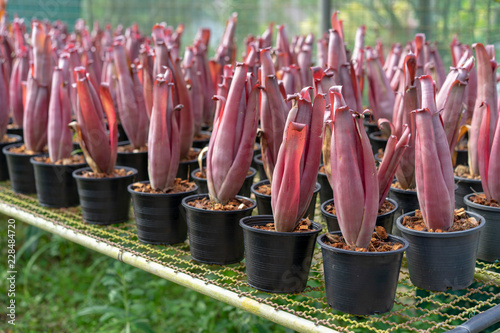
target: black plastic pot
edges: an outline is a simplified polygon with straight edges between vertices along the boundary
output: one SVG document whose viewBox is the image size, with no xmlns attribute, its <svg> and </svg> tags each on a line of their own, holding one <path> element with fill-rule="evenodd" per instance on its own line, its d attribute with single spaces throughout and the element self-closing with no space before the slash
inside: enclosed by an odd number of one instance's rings
<svg viewBox="0 0 500 333">
<path fill-rule="evenodd" d="M 254 159 L 256 155 L 261 155 L 261 145 L 259 143 L 255 143 L 254 146 L 254 152 L 252 161 L 251 166 L 252 167 L 257 170 L 257 165 Z"/>
<path fill-rule="evenodd" d="M 237 196 L 237 198 L 248 200 L 253 205 L 249 208 L 233 211 L 216 211 L 197 208 L 188 205 L 188 202 L 198 199 L 208 198 L 208 194 L 197 194 L 186 197 L 182 200 L 182 205 L 185 209 L 188 228 L 190 248 L 192 259 L 201 263 L 225 265 L 240 262 L 244 257 L 243 232 L 239 224 L 239 220 L 244 217 L 250 216 L 256 205 L 255 201 L 245 197 Z"/>
<path fill-rule="evenodd" d="M 468 149 L 456 149 L 457 154 L 456 159 L 456 165 L 461 165 L 468 166 Z"/>
<path fill-rule="evenodd" d="M 83 177 L 82 172 L 92 170 L 89 168 L 78 169 L 73 172 L 73 176 L 76 180 L 82 212 L 83 220 L 88 223 L 93 224 L 106 225 L 124 222 L 129 219 L 130 203 L 130 194 L 127 190 L 128 185 L 134 182 L 135 176 L 138 171 L 130 167 L 116 166 L 115 169 L 124 169 L 128 172 L 132 170 L 132 174 L 120 177 L 104 178 L 93 178 Z"/>
<path fill-rule="evenodd" d="M 253 183 L 254 178 L 256 174 L 256 170 L 254 168 L 250 167 L 251 174 L 246 177 L 241 189 L 237 194 L 246 197 L 250 197 L 251 191 L 251 187 Z M 201 178 L 194 175 L 199 172 L 199 168 L 191 172 L 191 177 L 198 187 L 197 194 L 204 194 L 208 193 L 208 187 L 206 178 Z"/>
<path fill-rule="evenodd" d="M 320 235 L 316 242 L 321 246 L 322 252 L 327 302 L 332 308 L 347 313 L 359 315 L 367 315 L 383 313 L 391 310 L 393 306 L 398 280 L 401 263 L 404 251 L 408 249 L 408 241 L 389 234 L 389 241 L 403 244 L 402 248 L 394 251 L 386 252 L 358 252 L 335 248 L 324 243 L 326 235 Z M 340 231 L 331 234 L 341 235 Z"/>
<path fill-rule="evenodd" d="M 245 261 L 248 284 L 258 290 L 276 293 L 293 293 L 302 292 L 306 287 L 317 235 L 321 232 L 322 228 L 318 223 L 313 222 L 313 230 L 309 232 L 279 232 L 256 229 L 251 226 L 262 225 L 274 222 L 272 215 L 258 215 L 242 218 L 239 223 L 243 230 L 245 247 Z"/>
<path fill-rule="evenodd" d="M 208 146 L 208 144 L 210 140 L 211 132 L 207 131 L 200 131 L 200 134 L 204 135 L 208 135 L 208 138 L 196 140 L 195 138 L 193 141 L 192 147 L 195 148 L 203 149 L 204 147 Z"/>
<path fill-rule="evenodd" d="M 6 133 L 10 135 L 10 134 L 20 136 L 21 138 L 22 141 L 23 139 L 23 134 L 24 136 L 23 128 L 21 127 L 9 127 Z"/>
<path fill-rule="evenodd" d="M 120 141 L 129 141 L 128 137 L 121 123 L 118 123 L 117 127 L 118 131 L 118 137 Z M 107 124 L 106 125 L 107 127 Z"/>
<path fill-rule="evenodd" d="M 117 157 L 116 164 L 118 165 L 130 167 L 136 169 L 138 172 L 136 177 L 136 181 L 141 181 L 149 179 L 148 170 L 148 154 L 147 150 L 142 152 L 118 152 Z M 128 141 L 124 142 L 120 142 L 119 145 L 122 146 L 128 145 L 131 143 Z"/>
<path fill-rule="evenodd" d="M 11 185 L 14 192 L 24 194 L 32 194 L 36 193 L 36 186 L 33 166 L 30 161 L 31 157 L 44 155 L 40 153 L 32 155 L 20 154 L 10 152 L 9 149 L 20 146 L 24 143 L 16 143 L 4 147 L 2 151 L 6 158 Z"/>
<path fill-rule="evenodd" d="M 409 247 L 406 253 L 410 278 L 413 284 L 422 289 L 433 291 L 441 291 L 462 289 L 468 287 L 473 281 L 476 262 L 480 231 L 485 227 L 485 221 L 483 217 L 476 213 L 468 212 L 468 215 L 473 217 L 480 221 L 480 225 L 472 229 L 463 231 L 439 233 L 413 230 L 403 226 L 402 223 L 403 219 L 406 215 L 413 216 L 415 212 L 409 212 L 399 217 L 397 221 L 397 227 L 401 232 L 402 236 L 409 242 Z"/>
<path fill-rule="evenodd" d="M 464 197 L 469 194 L 483 192 L 482 184 L 480 179 L 471 179 L 455 176 L 454 175 L 455 182 L 458 188 L 455 192 L 455 206 L 457 209 L 462 208 L 468 209 L 464 201 Z"/>
<path fill-rule="evenodd" d="M 380 131 L 380 129 L 379 129 L 376 121 L 369 121 L 367 118 L 363 119 L 363 124 L 367 135 L 369 135 L 374 132 Z"/>
<path fill-rule="evenodd" d="M 326 174 L 318 171 L 317 182 L 320 184 L 321 188 L 319 192 L 320 199 L 320 203 L 323 204 L 324 202 L 333 198 L 333 190 L 328 180 L 328 178 Z"/>
<path fill-rule="evenodd" d="M 54 208 L 78 206 L 79 204 L 79 200 L 76 182 L 72 175 L 75 170 L 80 169 L 86 166 L 86 163 L 67 165 L 57 165 L 36 161 L 33 156 L 30 160 L 33 166 L 35 177 L 37 194 L 40 205 Z"/>
<path fill-rule="evenodd" d="M 476 213 L 484 217 L 485 221 L 485 227 L 481 232 L 479 238 L 479 244 L 477 256 L 478 258 L 489 262 L 493 262 L 500 259 L 500 246 L 499 242 L 500 236 L 500 208 L 487 206 L 478 204 L 471 201 L 471 196 L 476 195 L 476 193 L 472 193 L 465 196 L 464 201 L 467 207 L 467 210 L 471 212 Z"/>
<path fill-rule="evenodd" d="M 258 215 L 273 215 L 272 211 L 271 202 L 271 196 L 259 193 L 256 189 L 265 184 L 269 184 L 269 180 L 263 180 L 257 183 L 256 183 L 251 186 L 251 192 L 255 195 L 257 204 Z M 314 215 L 317 195 L 320 191 L 321 187 L 320 183 L 316 183 L 315 189 L 309 206 L 304 217 L 309 217 L 310 221 L 314 219 Z"/>
<path fill-rule="evenodd" d="M 191 172 L 199 167 L 198 159 L 196 157 L 196 159 L 188 161 L 183 161 L 179 162 L 179 165 L 176 177 L 178 178 L 185 179 L 189 179 Z M 198 153 L 200 152 L 200 148 L 193 148 L 191 149 L 195 151 Z M 205 155 L 203 158 L 203 165 L 205 165 L 206 157 Z"/>
<path fill-rule="evenodd" d="M 18 135 L 12 134 L 8 134 L 8 138 L 15 139 L 15 141 L 7 142 L 0 142 L 0 181 L 4 181 L 9 179 L 9 174 L 6 157 L 2 150 L 5 147 L 9 145 L 21 143 L 22 141 L 22 137 Z"/>
<path fill-rule="evenodd" d="M 387 200 L 396 207 L 391 211 L 381 215 L 378 215 L 376 221 L 376 226 L 383 226 L 387 233 L 391 233 L 393 228 L 394 215 L 398 208 L 397 202 L 393 199 L 387 198 Z M 321 213 L 325 220 L 327 224 L 328 230 L 330 232 L 341 231 L 338 223 L 337 216 L 326 211 L 326 206 L 333 203 L 334 199 L 330 199 L 325 202 L 321 205 Z"/>
<path fill-rule="evenodd" d="M 258 174 L 261 181 L 266 180 L 268 179 L 267 175 L 266 175 L 262 160 L 262 155 L 260 154 L 258 154 L 254 156 L 252 166 L 256 169 L 257 169 Z"/>
<path fill-rule="evenodd" d="M 197 186 L 188 192 L 160 194 L 138 192 L 133 190 L 134 183 L 128 186 L 128 191 L 131 195 L 132 199 L 137 230 L 138 239 L 142 242 L 150 244 L 174 244 L 184 242 L 187 237 L 187 226 L 184 214 L 181 214 L 181 209 L 184 209 L 181 204 L 183 198 L 196 193 Z M 140 183 L 149 184 L 149 181 L 143 181 Z"/>
<path fill-rule="evenodd" d="M 387 138 L 380 137 L 382 136 L 382 132 L 380 131 L 376 131 L 378 132 L 373 132 L 369 134 L 369 138 L 372 148 L 373 153 L 376 154 L 379 152 L 379 149 L 383 149 L 381 150 L 384 151 L 388 140 Z"/>
<path fill-rule="evenodd" d="M 420 204 L 419 204 L 416 190 L 406 190 L 395 188 L 391 186 L 388 197 L 396 201 L 398 205 L 398 209 L 395 213 L 394 218 L 396 220 L 403 214 L 413 211 L 420 208 Z M 399 229 L 394 225 L 392 232 L 394 235 L 401 236 Z"/>
</svg>

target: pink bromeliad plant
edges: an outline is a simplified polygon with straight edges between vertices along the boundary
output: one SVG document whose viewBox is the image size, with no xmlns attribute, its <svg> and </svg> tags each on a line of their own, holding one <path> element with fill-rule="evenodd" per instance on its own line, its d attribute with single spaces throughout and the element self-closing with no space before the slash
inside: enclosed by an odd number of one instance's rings
<svg viewBox="0 0 500 333">
<path fill-rule="evenodd" d="M 207 153 L 207 181 L 210 199 L 216 202 L 224 204 L 235 197 L 243 184 L 252 160 L 255 139 L 258 122 L 258 85 L 252 87 L 246 83 L 250 80 L 247 74 L 247 64 L 237 64 L 227 97 L 215 96 L 218 106 L 212 134 L 210 140 Z"/>
<path fill-rule="evenodd" d="M 70 124 L 76 135 L 88 164 L 96 174 L 112 174 L 114 170 L 116 161 L 118 136 L 116 115 L 112 98 L 107 84 L 102 82 L 98 93 L 94 88 L 84 67 L 78 67 L 75 69 L 76 81 L 76 86 L 79 108 L 78 106 L 77 121 Z M 106 115 L 109 129 L 109 138 L 106 129 L 104 115 Z"/>
<path fill-rule="evenodd" d="M 48 125 L 48 145 L 50 160 L 54 163 L 62 159 L 70 157 L 73 146 L 72 139 L 72 133 L 68 126 L 72 119 L 70 95 L 69 74 L 70 73 L 69 60 L 70 55 L 63 52 L 59 58 L 59 65 L 53 70 L 51 95 L 49 104 Z"/>
<path fill-rule="evenodd" d="M 424 222 L 429 229 L 435 229 L 447 230 L 454 223 L 455 193 L 455 187 L 452 161 L 447 139 L 441 118 L 436 106 L 435 87 L 431 76 L 426 75 L 418 78 L 420 85 L 421 92 L 422 108 L 414 111 L 414 117 L 416 128 L 415 151 L 415 168 L 417 191 L 418 198 Z"/>
<path fill-rule="evenodd" d="M 25 45 L 24 34 L 25 27 L 23 21 L 15 19 L 13 23 L 13 27 L 15 39 L 15 58 L 13 62 L 12 71 L 10 78 L 9 89 L 10 110 L 14 124 L 18 127 L 22 127 L 23 125 L 24 110 L 22 89 L 20 89 L 22 82 L 27 80 L 29 68 L 29 46 Z"/>
<path fill-rule="evenodd" d="M 129 66 L 124 46 L 122 40 L 116 39 L 113 45 L 113 50 L 114 62 L 118 79 L 117 92 L 118 109 L 120 116 L 120 120 L 133 148 L 139 148 L 145 146 L 148 139 L 148 132 L 149 122 L 144 95 L 143 87 L 138 77 L 137 71 L 137 67 L 134 65 Z"/>
<path fill-rule="evenodd" d="M 52 67 L 52 56 L 51 41 L 46 26 L 40 22 L 34 21 L 32 25 L 33 63 L 28 76 L 26 98 L 25 112 L 23 121 L 24 135 L 24 139 L 27 150 L 37 153 L 42 151 L 47 143 L 47 134 L 48 112 Z"/>
<path fill-rule="evenodd" d="M 1 64 L 5 60 L 2 58 L 0 58 L 0 99 L 2 102 L 0 106 L 0 142 L 2 141 L 6 133 L 9 120 L 9 93 L 7 73 Z"/>
<path fill-rule="evenodd" d="M 148 144 L 148 164 L 149 177 L 152 188 L 156 189 L 165 190 L 173 186 L 179 165 L 180 155 L 180 148 L 179 129 L 175 114 L 176 109 L 173 104 L 173 80 L 171 72 L 167 69 L 165 74 L 157 76 L 154 87 L 153 96 L 154 96 L 149 133 Z"/>
<path fill-rule="evenodd" d="M 290 232 L 294 230 L 306 212 L 311 201 L 314 190 L 321 157 L 323 122 L 326 101 L 323 94 L 316 95 L 313 105 L 309 93 L 310 87 L 306 87 L 300 93 L 293 96 L 294 106 L 288 116 L 286 130 L 283 136 L 283 142 L 280 147 L 276 165 L 273 175 L 273 180 L 271 191 L 271 202 L 276 230 L 282 232 Z"/>
</svg>

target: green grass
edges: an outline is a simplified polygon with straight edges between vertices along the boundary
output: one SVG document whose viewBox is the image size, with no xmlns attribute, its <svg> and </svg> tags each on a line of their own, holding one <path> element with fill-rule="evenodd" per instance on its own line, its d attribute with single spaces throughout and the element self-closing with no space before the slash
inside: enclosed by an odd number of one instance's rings
<svg viewBox="0 0 500 333">
<path fill-rule="evenodd" d="M 28 225 L 16 220 L 16 317 L 15 326 L 9 325 L 5 313 L 5 307 L 9 299 L 7 295 L 7 217 L 0 214 L 0 310 L 0 332 L 203 332 L 282 332 L 291 331 L 278 325 L 155 276 L 133 267 L 87 249 L 64 239 Z"/>
</svg>

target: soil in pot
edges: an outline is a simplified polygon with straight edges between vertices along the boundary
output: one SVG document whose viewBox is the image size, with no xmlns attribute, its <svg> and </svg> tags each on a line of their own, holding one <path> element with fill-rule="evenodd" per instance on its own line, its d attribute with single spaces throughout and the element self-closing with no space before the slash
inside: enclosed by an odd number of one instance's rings
<svg viewBox="0 0 500 333">
<path fill-rule="evenodd" d="M 192 182 L 177 178 L 173 187 L 165 191 L 153 189 L 148 181 L 137 182 L 128 186 L 128 190 L 131 194 L 138 237 L 141 242 L 152 244 L 174 244 L 184 242 L 187 237 L 187 226 L 184 214 L 181 211 L 182 208 L 181 203 L 184 197 L 194 194 L 197 189 L 196 185 Z"/>
<path fill-rule="evenodd" d="M 317 180 L 321 187 L 319 194 L 320 198 L 320 203 L 323 204 L 324 202 L 333 198 L 333 190 L 328 180 L 328 178 L 325 172 L 324 166 L 320 166 L 319 172 L 318 173 Z"/>
<path fill-rule="evenodd" d="M 209 141 L 211 136 L 211 132 L 207 131 L 201 131 L 200 133 L 195 135 L 193 139 L 193 145 L 192 143 L 193 148 L 197 148 L 202 149 L 207 146 L 208 146 Z"/>
<path fill-rule="evenodd" d="M 201 194 L 208 193 L 208 187 L 206 177 L 206 172 L 202 173 L 199 168 L 191 172 L 191 177 L 195 183 L 198 187 L 197 193 Z M 243 186 L 237 194 L 246 197 L 250 197 L 251 191 L 251 187 L 253 183 L 254 178 L 256 174 L 256 170 L 254 168 L 250 167 L 246 177 Z M 204 170 L 205 172 L 205 167 Z"/>
<path fill-rule="evenodd" d="M 28 194 L 32 194 L 36 193 L 36 186 L 33 166 L 30 161 L 31 157 L 43 155 L 47 150 L 41 153 L 35 153 L 31 151 L 27 151 L 25 145 L 21 142 L 16 144 L 8 145 L 3 148 L 2 151 L 6 157 L 9 175 L 9 177 L 13 191 L 17 193 Z"/>
<path fill-rule="evenodd" d="M 376 226 L 380 226 L 389 231 L 390 233 L 393 229 L 393 225 L 394 215 L 398 208 L 397 203 L 395 200 L 387 198 L 379 210 L 376 222 Z M 334 203 L 334 199 L 330 199 L 321 205 L 321 211 L 322 215 L 326 221 L 329 232 L 340 231 L 340 229 L 337 218 Z"/>
<path fill-rule="evenodd" d="M 485 227 L 484 218 L 477 214 L 460 209 L 455 211 L 455 221 L 453 227 L 449 231 L 439 230 L 427 230 L 423 221 L 420 211 L 410 212 L 401 216 L 397 221 L 397 225 L 403 236 L 410 244 L 407 253 L 408 266 L 411 280 L 414 285 L 422 289 L 434 291 L 441 291 L 462 289 L 467 287 L 473 282 L 480 231 Z"/>
<path fill-rule="evenodd" d="M 470 194 L 464 197 L 464 201 L 469 211 L 476 213 L 484 217 L 485 221 L 485 225 L 484 229 L 480 234 L 477 258 L 490 262 L 495 262 L 496 260 L 500 260 L 500 247 L 499 243 L 500 237 L 500 204 L 494 200 L 488 201 L 483 193 L 478 193 L 476 194 Z"/>
<path fill-rule="evenodd" d="M 4 147 L 5 147 L 12 144 L 21 143 L 22 141 L 22 137 L 18 135 L 12 134 L 6 134 L 0 144 L 0 181 L 8 180 L 9 179 L 9 175 L 6 157 L 2 151 Z"/>
<path fill-rule="evenodd" d="M 134 182 L 134 179 L 137 172 L 134 168 L 126 167 L 116 166 L 113 174 L 96 174 L 89 168 L 78 169 L 73 172 L 73 176 L 76 180 L 82 212 L 83 219 L 86 223 L 105 225 L 124 222 L 129 219 L 130 201 L 130 194 L 127 190 L 128 185 Z"/>
<path fill-rule="evenodd" d="M 239 220 L 244 217 L 250 216 L 256 205 L 255 201 L 245 197 L 238 196 L 225 205 L 214 203 L 210 201 L 207 194 L 197 194 L 186 197 L 182 200 L 182 205 L 185 209 L 191 255 L 193 259 L 199 262 L 210 264 L 217 264 L 222 265 L 240 262 L 244 258 L 243 232 L 239 224 Z"/>
<path fill-rule="evenodd" d="M 264 180 L 257 183 L 253 184 L 251 188 L 251 192 L 255 195 L 257 203 L 258 215 L 272 215 L 271 198 L 271 186 L 268 180 Z M 317 194 L 321 191 L 321 186 L 318 182 L 316 184 L 311 201 L 305 214 L 304 218 L 314 219 L 315 208 L 316 204 Z"/>
<path fill-rule="evenodd" d="M 260 215 L 242 218 L 239 223 L 243 229 L 245 244 L 245 260 L 248 285 L 262 291 L 277 293 L 293 293 L 302 292 L 306 287 L 317 235 L 321 232 L 322 228 L 319 224 L 312 222 L 308 219 L 304 219 L 297 227 L 294 232 L 275 232 L 273 218 L 269 215 Z"/>
<path fill-rule="evenodd" d="M 468 166 L 460 165 L 455 168 L 455 182 L 458 186 L 458 188 L 455 192 L 455 206 L 457 209 L 462 208 L 467 208 L 464 202 L 464 197 L 471 193 L 483 192 L 480 176 L 474 176 L 470 174 Z"/>
<path fill-rule="evenodd" d="M 136 181 L 141 181 L 149 179 L 148 170 L 148 150 L 146 146 L 139 148 L 135 148 L 127 141 L 125 142 L 121 142 L 118 147 L 116 164 L 123 166 L 131 167 L 139 171 L 136 177 Z"/>
<path fill-rule="evenodd" d="M 40 205 L 48 207 L 58 208 L 63 207 L 71 207 L 79 205 L 79 200 L 76 182 L 72 175 L 73 171 L 82 168 L 86 166 L 86 162 L 83 155 L 72 155 L 71 157 L 60 160 L 56 162 L 52 162 L 48 156 L 44 156 L 32 157 L 31 160 L 34 170 L 36 184 L 37 194 Z"/>
<path fill-rule="evenodd" d="M 195 169 L 199 168 L 198 156 L 200 152 L 200 148 L 191 148 L 188 158 L 183 159 L 179 162 L 179 166 L 176 177 L 178 178 L 185 179 L 189 179 L 191 171 L 195 170 Z M 206 158 L 204 155 L 203 160 L 203 165 L 205 165 Z"/>
<path fill-rule="evenodd" d="M 388 234 L 383 227 L 377 227 L 373 235 L 368 249 L 352 247 L 346 244 L 339 230 L 338 231 L 320 236 L 317 241 L 322 250 L 326 294 L 328 304 L 335 309 L 347 313 L 359 315 L 368 315 L 389 312 L 393 307 L 401 263 L 404 251 L 408 248 L 408 244 L 404 239 Z"/>
<path fill-rule="evenodd" d="M 22 127 L 18 127 L 12 123 L 8 125 L 7 130 L 7 134 L 17 135 L 21 137 L 21 142 L 23 139 L 23 133 L 24 135 L 23 129 Z"/>
</svg>

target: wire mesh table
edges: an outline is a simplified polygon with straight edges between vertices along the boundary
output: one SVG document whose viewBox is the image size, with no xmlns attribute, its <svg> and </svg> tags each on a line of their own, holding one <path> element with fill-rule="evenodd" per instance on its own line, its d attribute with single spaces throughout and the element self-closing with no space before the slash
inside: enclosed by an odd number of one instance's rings
<svg viewBox="0 0 500 333">
<path fill-rule="evenodd" d="M 315 251 L 308 283 L 305 291 L 298 294 L 272 294 L 258 291 L 247 285 L 244 262 L 226 266 L 200 264 L 190 259 L 189 241 L 171 246 L 149 245 L 138 242 L 135 224 L 133 218 L 125 223 L 108 226 L 91 225 L 83 222 L 79 207 L 62 209 L 45 208 L 39 205 L 36 197 L 13 193 L 8 182 L 2 182 L 0 186 L 0 212 L 45 230 L 129 264 L 277 323 L 298 331 L 309 332 L 446 332 L 465 322 L 470 318 L 500 304 L 500 262 L 493 263 L 477 262 L 474 283 L 468 288 L 460 291 L 430 292 L 416 288 L 410 281 L 405 260 L 400 275 L 395 304 L 391 312 L 372 316 L 353 316 L 333 310 L 327 304 L 323 278 L 321 252 L 318 247 Z"/>
</svg>

